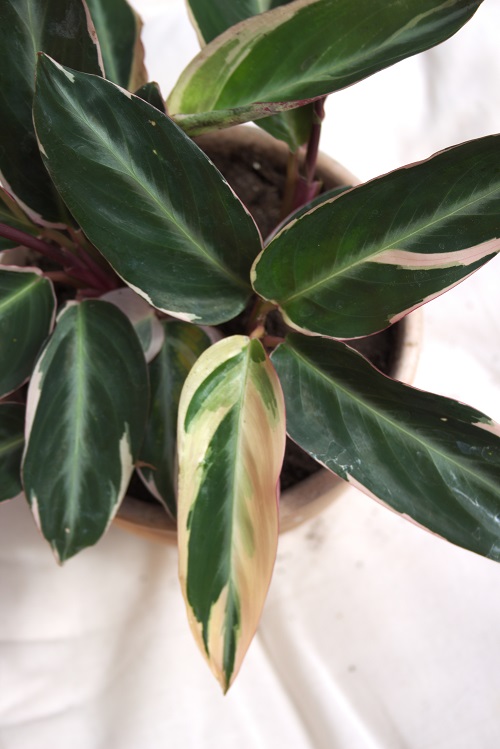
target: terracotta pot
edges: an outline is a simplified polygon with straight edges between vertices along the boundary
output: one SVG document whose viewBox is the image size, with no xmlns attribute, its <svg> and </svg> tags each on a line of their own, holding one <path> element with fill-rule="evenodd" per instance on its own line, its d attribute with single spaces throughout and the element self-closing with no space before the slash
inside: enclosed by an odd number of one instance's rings
<svg viewBox="0 0 500 749">
<path fill-rule="evenodd" d="M 321 469 L 282 493 L 280 500 L 280 532 L 285 532 L 316 516 L 344 492 L 348 484 L 325 469 Z M 176 544 L 176 526 L 159 503 L 147 502 L 127 496 L 121 505 L 114 523 L 119 527 L 149 539 Z M 288 150 L 286 145 L 257 128 L 244 126 L 205 135 L 197 139 L 198 144 L 210 154 L 210 148 L 213 143 L 219 144 L 222 138 L 225 142 L 225 147 L 231 152 L 237 153 L 243 148 L 255 149 L 261 161 L 270 159 L 280 163 L 285 172 L 288 156 Z M 417 310 L 397 324 L 390 376 L 407 383 L 411 382 L 415 373 L 420 346 L 422 323 L 421 311 Z M 320 154 L 318 159 L 317 174 L 327 189 L 347 184 L 354 185 L 360 183 L 348 170 L 326 155 Z"/>
</svg>

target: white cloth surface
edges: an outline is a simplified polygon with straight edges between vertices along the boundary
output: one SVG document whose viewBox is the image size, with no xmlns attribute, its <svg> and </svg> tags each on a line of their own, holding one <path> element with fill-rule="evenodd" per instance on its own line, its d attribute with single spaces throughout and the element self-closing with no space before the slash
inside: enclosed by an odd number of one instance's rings
<svg viewBox="0 0 500 749">
<path fill-rule="evenodd" d="M 45 542 L 39 537 L 23 498 L 0 505 L 0 749 L 211 749 L 482 749 L 498 749 L 500 742 L 500 566 L 436 539 L 351 489 L 318 518 L 280 538 L 277 566 L 261 624 L 235 685 L 224 698 L 191 639 L 176 578 L 176 549 L 145 542 L 113 527 L 102 542 L 58 569 Z M 500 130 L 500 57 L 499 52 L 500 0 L 486 0 L 471 22 L 452 40 L 330 98 L 321 147 L 365 180 L 460 141 Z M 500 422 L 500 261 L 496 259 L 460 286 L 426 307 L 423 350 L 415 385 L 471 403 Z M 134 0 L 146 21 L 144 33 L 149 71 L 166 93 L 197 47 L 179 0 Z"/>
</svg>

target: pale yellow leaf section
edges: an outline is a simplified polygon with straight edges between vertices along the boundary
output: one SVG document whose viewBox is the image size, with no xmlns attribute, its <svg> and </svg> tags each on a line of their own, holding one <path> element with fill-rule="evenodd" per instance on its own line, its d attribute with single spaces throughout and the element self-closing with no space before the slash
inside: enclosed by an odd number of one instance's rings
<svg viewBox="0 0 500 749">
<path fill-rule="evenodd" d="M 195 638 L 213 673 L 226 691 L 234 680 L 257 628 L 272 574 L 277 549 L 279 477 L 283 459 L 286 437 L 284 400 L 278 377 L 261 344 L 242 336 L 234 336 L 219 342 L 203 353 L 187 378 L 181 398 L 179 412 L 179 488 L 178 513 L 179 573 L 191 628 Z M 198 621 L 188 599 L 187 589 L 189 537 L 188 516 L 195 511 L 201 485 L 206 478 L 205 463 L 214 434 L 226 415 L 233 408 L 238 408 L 238 424 L 234 436 L 231 492 L 224 499 L 224 513 L 229 512 L 231 519 L 230 545 L 227 551 L 229 573 L 227 579 L 211 609 L 208 624 L 207 650 L 203 638 L 203 623 Z M 242 359 L 207 397 L 185 431 L 184 424 L 191 401 L 205 381 L 221 364 L 239 354 Z M 228 617 L 228 603 L 232 591 L 239 603 L 239 622 L 234 662 L 231 674 L 226 674 L 224 666 L 226 637 L 230 636 Z"/>
</svg>

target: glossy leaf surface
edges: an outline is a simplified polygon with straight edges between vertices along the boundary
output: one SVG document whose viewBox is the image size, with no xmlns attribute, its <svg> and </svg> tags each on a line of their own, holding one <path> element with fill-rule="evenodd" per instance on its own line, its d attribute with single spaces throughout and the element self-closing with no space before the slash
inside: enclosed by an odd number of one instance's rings
<svg viewBox="0 0 500 749">
<path fill-rule="evenodd" d="M 127 287 L 123 287 L 109 292 L 101 297 L 102 300 L 112 303 L 128 317 L 134 328 L 144 353 L 147 362 L 152 361 L 161 349 L 164 341 L 164 335 L 163 328 L 156 315 L 155 309 L 148 304 L 144 299 Z"/>
<path fill-rule="evenodd" d="M 18 495 L 22 490 L 20 475 L 21 461 L 24 443 L 24 423 L 25 407 L 17 403 L 0 403 L 0 501 L 8 500 Z"/>
<path fill-rule="evenodd" d="M 31 374 L 36 359 L 45 340 L 49 334 L 54 324 L 56 301 L 52 283 L 43 277 L 40 271 L 34 268 L 20 269 L 0 267 L 0 397 L 12 392 L 24 383 Z"/>
<path fill-rule="evenodd" d="M 55 330 L 37 363 L 28 392 L 26 427 L 26 449 L 23 466 L 23 483 L 35 520 L 61 562 L 97 541 L 108 527 L 126 490 L 142 440 L 147 415 L 149 390 L 146 364 L 142 350 L 129 320 L 114 305 L 96 300 L 87 300 L 78 305 L 70 303 L 60 316 Z"/>
<path fill-rule="evenodd" d="M 466 405 L 404 385 L 382 375 L 358 353 L 341 342 L 292 334 L 271 356 L 284 390 L 287 413 L 287 429 L 293 440 L 325 466 L 363 491 L 374 496 L 398 512 L 453 543 L 495 560 L 500 561 L 500 428 L 485 415 Z"/>
<path fill-rule="evenodd" d="M 438 44 L 456 32 L 473 14 L 482 0 L 357 0 L 296 0 L 288 4 L 244 21 L 215 39 L 192 61 L 181 75 L 168 101 L 169 113 L 202 113 L 214 110 L 226 111 L 260 102 L 302 101 L 322 96 L 344 88 L 400 60 Z"/>
<path fill-rule="evenodd" d="M 43 145 L 47 168 L 72 212 L 89 238 L 126 282 L 154 306 L 184 320 L 215 324 L 232 318 L 242 310 L 250 293 L 249 272 L 251 264 L 261 248 L 260 238 L 253 220 L 217 170 L 199 148 L 167 117 L 139 98 L 128 95 L 111 83 L 96 77 L 64 70 L 44 56 L 39 63 L 34 113 L 38 137 Z"/>
<path fill-rule="evenodd" d="M 289 325 L 297 329 L 339 338 L 354 338 L 378 331 L 467 277 L 500 251 L 500 136 L 488 136 L 445 151 L 422 163 L 402 169 L 348 191 L 289 224 L 273 239 L 257 261 L 252 272 L 254 287 L 260 295 L 279 304 Z"/>
<path fill-rule="evenodd" d="M 185 380 L 190 370 L 202 352 L 210 346 L 211 342 L 207 334 L 196 326 L 179 321 L 163 322 L 164 342 L 159 353 L 149 367 L 151 393 L 149 418 L 141 451 L 139 474 L 152 494 L 163 503 L 173 518 L 177 515 L 176 487 L 177 483 L 177 419 L 180 395 Z"/>
<path fill-rule="evenodd" d="M 125 0 L 86 0 L 97 34 L 102 55 L 103 64 L 106 78 L 128 90 L 134 90 L 146 82 L 147 76 L 144 64 L 144 52 L 140 40 L 141 22 L 137 15 Z"/>
<path fill-rule="evenodd" d="M 269 584 L 276 552 L 278 525 L 277 487 L 285 445 L 284 407 L 279 382 L 260 342 L 241 336 L 233 336 L 217 343 L 201 356 L 189 374 L 182 393 L 179 411 L 179 486 L 178 527 L 180 576 L 192 631 L 214 674 L 226 691 L 234 678 L 256 629 Z"/>
<path fill-rule="evenodd" d="M 59 222 L 61 215 L 61 202 L 42 163 L 33 129 L 32 110 L 37 52 L 43 51 L 51 55 L 61 63 L 91 73 L 100 74 L 99 53 L 95 40 L 95 33 L 81 0 L 0 0 L 0 109 L 2 113 L 0 120 L 0 168 L 3 183 L 31 210 L 33 216 L 40 216 L 46 221 Z"/>
</svg>

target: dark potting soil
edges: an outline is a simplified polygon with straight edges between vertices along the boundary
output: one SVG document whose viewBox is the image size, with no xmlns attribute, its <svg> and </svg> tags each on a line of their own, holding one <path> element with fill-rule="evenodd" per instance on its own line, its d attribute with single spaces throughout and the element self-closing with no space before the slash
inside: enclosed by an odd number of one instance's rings
<svg viewBox="0 0 500 749">
<path fill-rule="evenodd" d="M 286 176 L 286 164 L 270 163 L 255 143 L 243 143 L 233 152 L 228 152 L 225 143 L 212 143 L 208 146 L 203 144 L 204 149 L 252 215 L 264 238 L 272 232 L 281 220 L 281 208 Z M 397 324 L 380 333 L 366 338 L 349 341 L 349 345 L 358 350 L 385 374 L 389 374 L 393 366 L 399 341 L 402 331 L 401 326 Z M 280 479 L 281 490 L 291 487 L 308 476 L 319 470 L 321 466 L 287 436 L 284 462 Z M 246 333 L 246 324 L 253 302 L 234 320 L 219 326 L 226 335 Z M 278 310 L 267 315 L 266 328 L 269 335 L 283 337 L 289 329 Z"/>
</svg>

